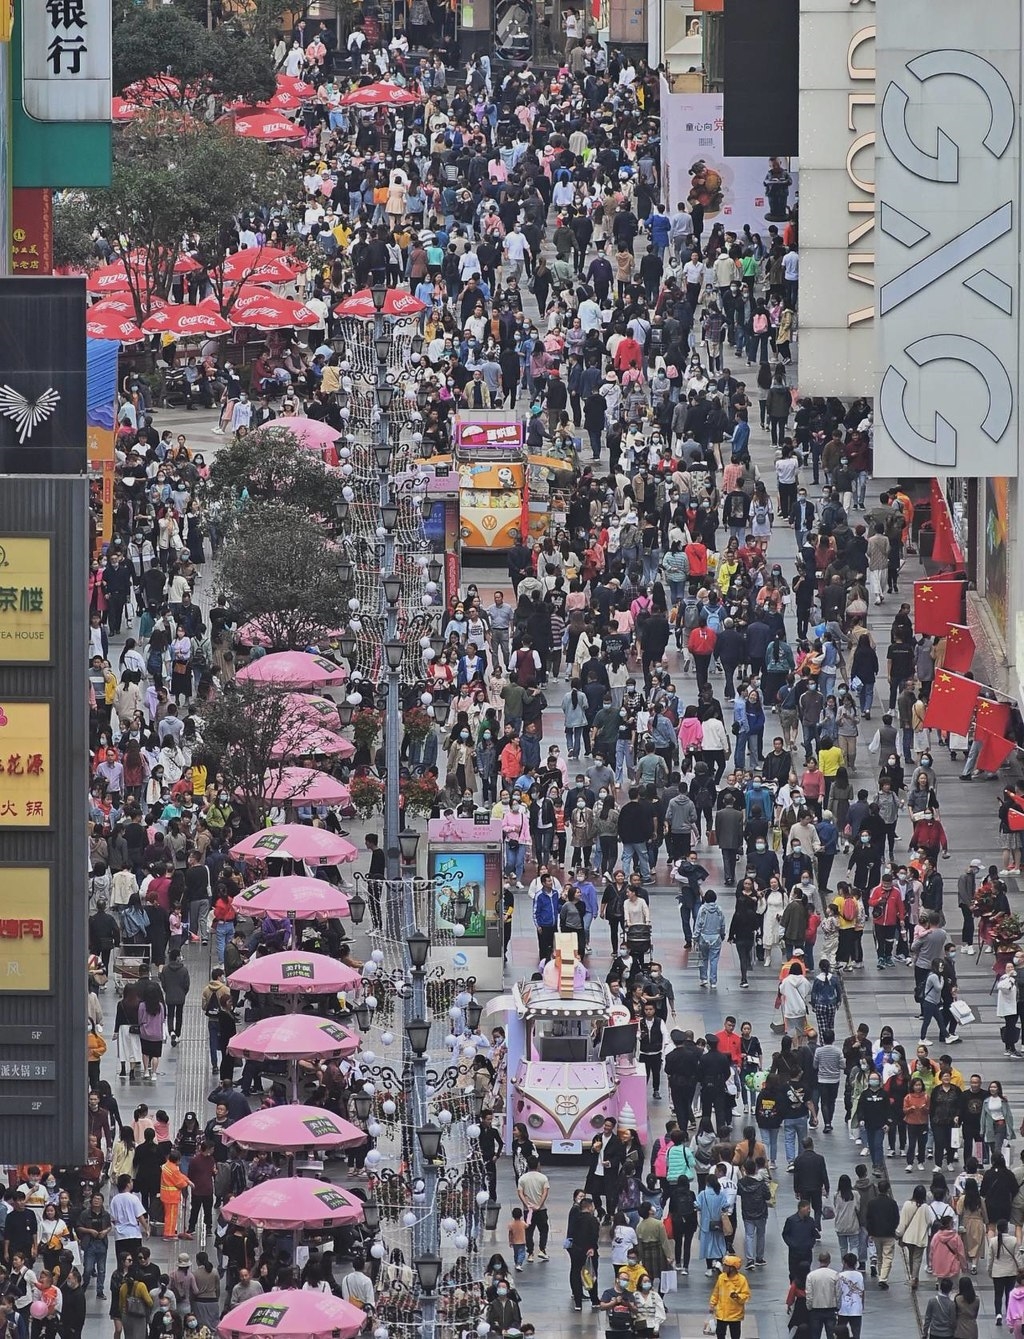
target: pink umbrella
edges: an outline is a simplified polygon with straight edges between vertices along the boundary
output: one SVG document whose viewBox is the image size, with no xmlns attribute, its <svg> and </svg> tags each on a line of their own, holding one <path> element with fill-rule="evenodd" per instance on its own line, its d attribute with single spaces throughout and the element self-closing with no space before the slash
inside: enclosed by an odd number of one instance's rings
<svg viewBox="0 0 1024 1339">
<path fill-rule="evenodd" d="M 277 742 L 271 752 L 274 759 L 314 756 L 349 758 L 355 754 L 355 744 L 328 730 L 297 723 L 293 732 L 285 735 Z"/>
<path fill-rule="evenodd" d="M 261 798 L 267 801 L 294 805 L 309 804 L 349 804 L 350 800 L 349 787 L 317 769 L 298 767 L 286 767 L 281 769 L 279 776 L 269 772 L 265 777 L 264 789 Z"/>
<path fill-rule="evenodd" d="M 235 117 L 234 128 L 237 136 L 265 142 L 271 142 L 301 139 L 305 133 L 302 127 L 282 116 L 271 112 L 256 112 L 247 115 Z"/>
<path fill-rule="evenodd" d="M 231 1053 L 250 1059 L 291 1061 L 315 1057 L 341 1057 L 353 1055 L 359 1049 L 359 1038 L 345 1028 L 329 1020 L 305 1014 L 293 1013 L 261 1019 L 233 1037 L 227 1046 Z"/>
<path fill-rule="evenodd" d="M 398 289 L 388 289 L 381 314 L 385 316 L 406 317 L 415 315 L 425 310 L 425 304 L 411 293 Z M 376 315 L 371 290 L 367 288 L 358 291 L 341 302 L 334 310 L 334 315 L 362 318 L 371 318 Z"/>
<path fill-rule="evenodd" d="M 363 1218 L 363 1201 L 353 1194 L 334 1185 L 307 1177 L 284 1177 L 266 1181 L 235 1196 L 222 1207 L 223 1217 L 232 1222 L 262 1230 L 290 1231 L 305 1228 L 331 1228 L 361 1222 Z"/>
<path fill-rule="evenodd" d="M 291 693 L 286 696 L 287 716 L 289 722 L 293 719 L 307 725 L 333 732 L 341 728 L 336 705 L 331 699 L 306 693 Z"/>
<path fill-rule="evenodd" d="M 353 1339 L 364 1328 L 367 1318 L 365 1311 L 329 1293 L 292 1289 L 271 1291 L 252 1298 L 227 1312 L 218 1323 L 218 1332 L 222 1339 Z M 269 1182 L 258 1188 L 263 1189 L 274 1183 Z"/>
<path fill-rule="evenodd" d="M 251 662 L 238 672 L 236 676 L 240 681 L 296 688 L 320 687 L 342 683 L 347 678 L 347 670 L 324 657 L 310 655 L 303 651 L 287 651 L 269 654 Z"/>
<path fill-rule="evenodd" d="M 296 950 L 277 953 L 255 958 L 231 975 L 229 983 L 233 989 L 248 989 L 276 995 L 301 994 L 326 994 L 355 989 L 363 980 L 359 972 L 323 954 Z"/>
<path fill-rule="evenodd" d="M 364 107 L 383 106 L 402 106 L 415 104 L 421 101 L 417 95 L 402 87 L 388 82 L 380 81 L 353 90 L 342 97 L 340 101 L 342 106 L 360 106 Z"/>
<path fill-rule="evenodd" d="M 328 448 L 335 449 L 340 435 L 338 431 L 326 422 L 301 416 L 285 415 L 272 420 L 273 429 L 286 429 L 297 438 L 301 446 L 314 451 L 322 451 Z"/>
<path fill-rule="evenodd" d="M 228 1130 L 229 1139 L 247 1148 L 262 1150 L 279 1150 L 292 1153 L 307 1149 L 321 1149 L 359 1146 L 367 1140 L 366 1133 L 350 1122 L 322 1108 L 300 1104 L 293 1104 L 258 1110 L 232 1124 Z"/>
<path fill-rule="evenodd" d="M 323 880 L 299 875 L 289 875 L 269 878 L 249 886 L 235 897 L 235 904 L 241 903 L 247 911 L 268 914 L 274 918 L 321 919 L 349 915 L 348 897 L 342 890 Z"/>
<path fill-rule="evenodd" d="M 254 832 L 231 848 L 231 854 L 236 858 L 263 859 L 273 858 L 300 861 L 315 867 L 352 862 L 359 856 L 356 847 L 344 839 L 324 829 L 300 824 L 283 824 Z"/>
<path fill-rule="evenodd" d="M 215 312 L 202 310 L 197 306 L 181 304 L 168 307 L 149 316 L 142 324 L 143 331 L 148 334 L 170 333 L 176 336 L 185 337 L 203 335 L 219 335 L 229 333 L 231 324 Z"/>
</svg>

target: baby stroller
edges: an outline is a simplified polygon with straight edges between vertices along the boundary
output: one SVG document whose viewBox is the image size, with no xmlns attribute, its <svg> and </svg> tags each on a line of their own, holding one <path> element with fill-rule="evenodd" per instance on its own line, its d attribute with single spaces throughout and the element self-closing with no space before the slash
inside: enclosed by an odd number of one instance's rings
<svg viewBox="0 0 1024 1339">
<path fill-rule="evenodd" d="M 652 934 L 652 927 L 647 924 L 627 926 L 625 933 L 625 940 L 635 965 L 641 968 L 649 967 L 653 955 Z"/>
</svg>

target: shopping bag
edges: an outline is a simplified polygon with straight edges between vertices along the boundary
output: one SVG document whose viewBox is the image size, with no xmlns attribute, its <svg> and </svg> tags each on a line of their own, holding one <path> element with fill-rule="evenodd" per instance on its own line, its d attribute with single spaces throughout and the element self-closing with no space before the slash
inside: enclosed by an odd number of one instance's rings
<svg viewBox="0 0 1024 1339">
<path fill-rule="evenodd" d="M 963 1144 L 963 1133 L 962 1128 L 958 1126 L 953 1126 L 951 1133 L 951 1146 L 953 1150 L 959 1150 Z"/>
<path fill-rule="evenodd" d="M 661 1272 L 660 1281 L 660 1291 L 663 1295 L 677 1290 L 677 1277 L 674 1269 L 667 1269 Z"/>
<path fill-rule="evenodd" d="M 709 829 L 707 838 L 709 846 L 717 846 L 718 842 L 716 830 L 714 827 Z"/>
<path fill-rule="evenodd" d="M 976 1018 L 971 1008 L 967 1002 L 958 998 L 950 1003 L 950 1011 L 958 1026 L 966 1026 L 975 1022 Z"/>
<path fill-rule="evenodd" d="M 709 1315 L 705 1320 L 703 1325 L 702 1332 L 705 1335 L 715 1335 L 717 1331 L 716 1321 L 713 1315 Z"/>
</svg>

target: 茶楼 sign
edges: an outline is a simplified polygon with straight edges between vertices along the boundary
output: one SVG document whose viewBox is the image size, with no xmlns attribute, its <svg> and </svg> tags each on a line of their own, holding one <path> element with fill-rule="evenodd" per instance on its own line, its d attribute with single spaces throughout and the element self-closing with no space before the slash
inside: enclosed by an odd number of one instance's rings
<svg viewBox="0 0 1024 1339">
<path fill-rule="evenodd" d="M 22 33 L 23 103 L 29 116 L 42 121 L 109 121 L 112 113 L 111 0 L 37 0 L 19 8 L 18 23 Z"/>
</svg>

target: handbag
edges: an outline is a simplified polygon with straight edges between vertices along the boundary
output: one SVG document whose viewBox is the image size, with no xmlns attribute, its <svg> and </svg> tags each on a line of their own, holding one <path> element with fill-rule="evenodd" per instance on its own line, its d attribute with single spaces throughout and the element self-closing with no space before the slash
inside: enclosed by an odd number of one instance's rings
<svg viewBox="0 0 1024 1339">
<path fill-rule="evenodd" d="M 950 1003 L 950 1011 L 958 1026 L 966 1026 L 975 1022 L 976 1018 L 971 1008 L 967 1002 L 958 998 Z"/>
<path fill-rule="evenodd" d="M 735 1230 L 732 1217 L 728 1211 L 723 1211 L 721 1218 L 721 1230 L 724 1237 L 731 1237 Z"/>
<path fill-rule="evenodd" d="M 702 1334 L 707 1335 L 715 1335 L 717 1331 L 717 1325 L 714 1317 L 710 1315 L 705 1319 L 702 1329 Z"/>
</svg>

